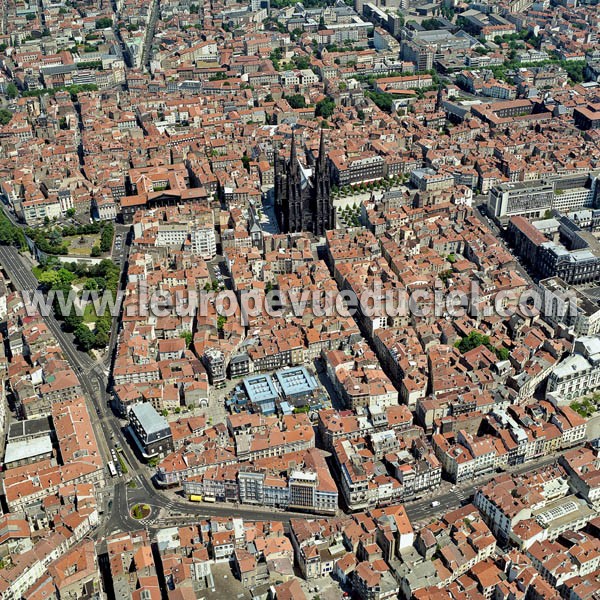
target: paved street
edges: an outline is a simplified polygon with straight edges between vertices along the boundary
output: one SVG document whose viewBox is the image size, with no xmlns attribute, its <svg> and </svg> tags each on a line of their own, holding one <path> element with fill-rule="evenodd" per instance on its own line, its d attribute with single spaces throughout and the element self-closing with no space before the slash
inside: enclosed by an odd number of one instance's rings
<svg viewBox="0 0 600 600">
<path fill-rule="evenodd" d="M 407 513 L 415 527 L 425 524 L 444 513 L 460 506 L 466 501 L 472 498 L 476 490 L 498 474 L 494 472 L 468 481 L 454 487 L 449 491 L 439 493 L 435 492 L 428 498 L 405 504 Z M 524 473 L 550 464 L 558 460 L 559 454 L 545 457 L 539 460 L 531 462 L 511 468 L 510 472 L 515 474 Z M 434 508 L 430 505 L 436 499 L 440 504 Z"/>
<path fill-rule="evenodd" d="M 150 15 L 146 27 L 141 59 L 141 65 L 149 68 L 149 64 L 151 59 L 151 50 L 155 32 L 156 23 L 159 11 L 159 0 L 151 0 Z"/>
<path fill-rule="evenodd" d="M 586 435 L 588 440 L 592 440 L 600 437 L 600 413 L 597 413 L 596 415 L 590 418 L 587 424 Z"/>
</svg>

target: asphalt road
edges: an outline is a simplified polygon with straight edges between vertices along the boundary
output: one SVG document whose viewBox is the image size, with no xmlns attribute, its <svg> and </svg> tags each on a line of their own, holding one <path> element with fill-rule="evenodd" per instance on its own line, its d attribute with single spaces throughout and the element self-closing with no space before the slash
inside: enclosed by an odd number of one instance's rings
<svg viewBox="0 0 600 600">
<path fill-rule="evenodd" d="M 151 0 L 150 13 L 148 22 L 146 26 L 144 42 L 142 51 L 141 62 L 141 67 L 149 67 L 151 56 L 152 43 L 154 38 L 156 25 L 158 19 L 159 7 L 159 0 Z"/>
<path fill-rule="evenodd" d="M 450 491 L 429 497 L 425 499 L 405 504 L 406 511 L 413 525 L 417 522 L 429 518 L 434 518 L 450 510 L 457 508 L 474 496 L 476 490 L 493 478 L 498 474 L 493 472 L 484 476 L 463 483 L 456 486 Z M 537 461 L 532 461 L 510 469 L 510 473 L 517 474 L 524 473 L 550 464 L 558 460 L 559 454 L 544 457 Z M 432 507 L 431 504 L 434 500 L 440 503 L 437 507 Z"/>
<path fill-rule="evenodd" d="M 88 354 L 78 350 L 74 344 L 72 336 L 64 331 L 54 316 L 51 314 L 43 318 L 45 322 L 56 339 L 66 358 L 78 376 L 86 400 L 92 423 L 102 457 L 107 462 L 111 459 L 110 448 L 113 444 L 110 435 L 122 436 L 120 424 L 107 409 L 107 368 L 100 362 L 95 360 Z M 0 261 L 11 280 L 16 290 L 32 292 L 38 288 L 38 282 L 31 270 L 31 263 L 24 260 L 16 249 L 11 247 L 0 246 Z"/>
</svg>

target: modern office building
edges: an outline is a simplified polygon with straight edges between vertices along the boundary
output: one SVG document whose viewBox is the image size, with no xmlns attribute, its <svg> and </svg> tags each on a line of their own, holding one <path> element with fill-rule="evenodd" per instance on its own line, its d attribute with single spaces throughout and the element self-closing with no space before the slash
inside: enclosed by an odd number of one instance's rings
<svg viewBox="0 0 600 600">
<path fill-rule="evenodd" d="M 168 423 L 165 418 L 158 413 L 150 403 L 140 403 L 132 407 L 129 412 L 129 425 L 135 441 L 142 455 L 146 459 L 161 456 L 161 457 L 174 450 L 172 433 Z"/>
<path fill-rule="evenodd" d="M 527 182 L 504 183 L 491 188 L 488 198 L 488 210 L 493 217 L 503 225 L 507 224 L 511 217 L 519 216 L 531 219 L 537 219 L 542 218 L 546 211 L 551 209 L 554 196 L 554 184 L 550 182 L 543 182 L 536 180 Z"/>
</svg>

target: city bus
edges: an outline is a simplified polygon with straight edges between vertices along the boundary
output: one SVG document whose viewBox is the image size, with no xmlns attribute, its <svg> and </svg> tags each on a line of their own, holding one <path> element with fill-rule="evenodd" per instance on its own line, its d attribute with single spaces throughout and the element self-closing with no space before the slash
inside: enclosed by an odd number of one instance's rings
<svg viewBox="0 0 600 600">
<path fill-rule="evenodd" d="M 109 461 L 108 464 L 108 468 L 109 472 L 112 477 L 116 477 L 117 476 L 117 472 L 113 461 Z"/>
</svg>

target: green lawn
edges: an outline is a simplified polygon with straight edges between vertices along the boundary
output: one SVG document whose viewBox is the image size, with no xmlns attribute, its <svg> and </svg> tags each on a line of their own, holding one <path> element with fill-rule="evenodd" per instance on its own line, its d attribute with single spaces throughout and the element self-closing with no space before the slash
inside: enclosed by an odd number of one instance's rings
<svg viewBox="0 0 600 600">
<path fill-rule="evenodd" d="M 68 255 L 90 256 L 92 247 L 95 245 L 100 245 L 100 234 L 84 234 L 86 235 L 81 235 L 65 238 L 69 245 L 68 250 Z"/>
<path fill-rule="evenodd" d="M 97 319 L 97 317 L 93 303 L 89 302 L 85 307 L 84 311 L 83 318 L 84 323 L 94 323 Z"/>
<path fill-rule="evenodd" d="M 570 407 L 574 410 L 581 416 L 585 418 L 590 418 L 594 413 L 597 409 L 597 402 L 595 397 L 593 401 L 589 398 L 585 398 L 580 401 L 575 401 L 570 404 Z"/>
</svg>

